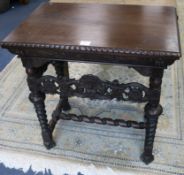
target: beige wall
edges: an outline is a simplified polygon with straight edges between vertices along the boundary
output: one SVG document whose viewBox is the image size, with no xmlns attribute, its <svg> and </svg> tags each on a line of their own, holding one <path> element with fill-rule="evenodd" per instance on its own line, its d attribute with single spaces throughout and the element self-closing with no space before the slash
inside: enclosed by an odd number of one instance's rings
<svg viewBox="0 0 184 175">
<path fill-rule="evenodd" d="M 79 3 L 81 2 L 86 3 L 90 2 L 88 3 L 94 3 L 92 2 L 99 3 L 106 3 L 121 4 L 131 4 L 135 5 L 133 4 L 140 5 L 157 5 L 172 6 L 176 6 L 176 0 L 50 0 L 50 2 L 72 2 Z"/>
</svg>

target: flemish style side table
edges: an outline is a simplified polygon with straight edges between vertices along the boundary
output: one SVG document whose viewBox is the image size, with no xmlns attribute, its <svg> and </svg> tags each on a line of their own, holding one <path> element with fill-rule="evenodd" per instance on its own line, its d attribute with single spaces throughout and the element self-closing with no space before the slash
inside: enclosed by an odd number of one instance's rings
<svg viewBox="0 0 184 175">
<path fill-rule="evenodd" d="M 158 118 L 162 112 L 162 107 L 159 103 L 160 99 L 162 79 L 163 75 L 165 69 L 181 56 L 176 10 L 174 7 L 155 6 L 140 6 L 93 4 L 67 4 L 47 3 L 41 5 L 33 14 L 5 39 L 1 43 L 2 47 L 19 56 L 26 70 L 28 86 L 31 92 L 29 98 L 34 105 L 41 127 L 44 145 L 49 149 L 55 145 L 52 137 L 52 133 L 56 124 L 59 119 L 71 120 L 81 122 L 104 124 L 126 127 L 130 127 L 146 130 L 144 152 L 140 158 L 147 164 L 154 160 L 152 153 Z M 121 119 L 99 118 L 94 116 L 90 117 L 81 115 L 67 114 L 62 112 L 70 109 L 70 105 L 67 98 L 72 96 L 79 96 L 84 98 L 97 99 L 113 99 L 137 102 L 148 102 L 145 108 L 145 122 L 127 121 Z M 150 86 L 146 87 L 136 82 L 125 84 L 120 84 L 117 80 L 111 81 L 103 81 L 93 75 L 84 75 L 78 80 L 69 78 L 67 61 L 102 63 L 123 64 L 133 68 L 139 73 L 150 78 Z M 44 101 L 46 93 L 60 94 L 60 100 L 52 115 L 51 121 L 48 124 Z M 47 68 L 48 64 L 53 64 L 56 71 L 57 77 L 43 75 Z"/>
</svg>

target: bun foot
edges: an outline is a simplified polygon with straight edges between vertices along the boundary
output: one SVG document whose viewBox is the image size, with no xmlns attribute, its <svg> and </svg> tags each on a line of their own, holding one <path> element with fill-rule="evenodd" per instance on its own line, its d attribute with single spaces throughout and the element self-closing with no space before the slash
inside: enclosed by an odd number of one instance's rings
<svg viewBox="0 0 184 175">
<path fill-rule="evenodd" d="M 151 163 L 154 159 L 154 156 L 152 154 L 148 155 L 147 156 L 144 152 L 141 156 L 141 160 L 147 165 Z"/>
<path fill-rule="evenodd" d="M 44 146 L 48 149 L 48 150 L 52 148 L 56 145 L 52 138 L 52 135 L 48 133 L 42 133 L 43 141 Z"/>
<path fill-rule="evenodd" d="M 51 142 L 44 142 L 44 144 L 47 150 L 48 148 L 48 150 L 56 146 L 55 142 L 53 141 L 49 141 Z"/>
<path fill-rule="evenodd" d="M 63 111 L 67 111 L 71 110 L 71 107 L 68 101 L 64 102 L 63 103 Z"/>
</svg>

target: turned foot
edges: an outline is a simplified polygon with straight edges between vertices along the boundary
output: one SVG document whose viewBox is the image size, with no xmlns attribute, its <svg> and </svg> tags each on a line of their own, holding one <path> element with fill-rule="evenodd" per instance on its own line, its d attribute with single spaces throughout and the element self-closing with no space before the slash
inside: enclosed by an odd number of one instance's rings
<svg viewBox="0 0 184 175">
<path fill-rule="evenodd" d="M 65 99 L 64 101 L 63 99 L 62 106 L 63 111 L 67 111 L 71 110 L 71 107 L 68 101 L 68 99 Z"/>
<path fill-rule="evenodd" d="M 49 149 L 53 148 L 55 145 L 56 147 L 56 145 L 52 138 L 52 135 L 48 133 L 42 133 L 43 143 L 46 148 Z"/>
<path fill-rule="evenodd" d="M 153 161 L 154 160 L 154 156 L 151 154 L 147 155 L 144 153 L 143 153 L 140 158 L 141 158 L 142 161 L 147 165 Z"/>
</svg>

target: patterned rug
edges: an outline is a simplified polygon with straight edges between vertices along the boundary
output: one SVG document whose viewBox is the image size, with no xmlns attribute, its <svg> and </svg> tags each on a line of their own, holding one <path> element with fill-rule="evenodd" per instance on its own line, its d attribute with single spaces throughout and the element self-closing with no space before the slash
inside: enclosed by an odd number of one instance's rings
<svg viewBox="0 0 184 175">
<path fill-rule="evenodd" d="M 79 123 L 68 121 L 60 121 L 57 126 L 53 136 L 58 146 L 48 151 L 43 147 L 40 132 L 40 128 L 32 104 L 28 101 L 27 97 L 29 93 L 26 83 L 26 76 L 19 59 L 15 58 L 0 75 L 0 150 L 8 150 L 29 154 L 36 158 L 40 155 L 49 160 L 56 159 L 60 159 L 70 161 L 79 164 L 88 163 L 96 166 L 111 167 L 114 172 L 128 172 L 134 174 L 184 174 L 184 128 L 183 130 L 184 122 L 182 119 L 184 111 L 184 82 L 183 78 L 184 68 L 183 60 L 178 61 L 166 70 L 163 81 L 161 103 L 164 108 L 164 112 L 159 121 L 154 148 L 155 161 L 147 166 L 142 163 L 139 158 L 143 150 L 145 130 L 126 129 L 118 127 L 104 126 L 93 124 Z M 74 97 L 69 100 L 72 107 L 71 113 L 82 114 L 87 114 L 93 116 L 120 118 L 143 121 L 143 105 L 133 103 L 117 102 L 116 100 L 108 101 L 103 101 L 84 99 Z M 138 81 L 143 84 L 148 85 L 148 79 L 140 75 L 135 71 L 126 67 L 110 65 L 103 65 L 70 63 L 70 76 L 78 79 L 82 75 L 87 73 L 96 75 L 105 80 L 110 80 L 119 79 L 120 82 L 125 82 Z M 47 96 L 46 103 L 48 116 L 51 116 L 51 112 L 58 100 L 58 96 Z M 183 11 L 184 7 L 184 1 L 179 1 L 178 9 L 180 20 L 180 26 L 183 27 L 184 15 Z M 184 42 L 184 33 L 183 28 L 180 29 L 182 40 Z M 48 72 L 54 74 L 54 69 L 50 66 Z"/>
</svg>

